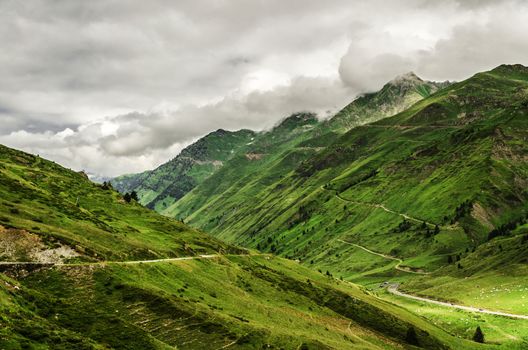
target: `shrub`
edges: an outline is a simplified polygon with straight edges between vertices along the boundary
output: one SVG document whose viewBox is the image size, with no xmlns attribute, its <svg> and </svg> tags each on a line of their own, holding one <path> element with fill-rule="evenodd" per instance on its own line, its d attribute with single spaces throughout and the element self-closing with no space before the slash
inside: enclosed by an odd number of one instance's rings
<svg viewBox="0 0 528 350">
<path fill-rule="evenodd" d="M 477 327 L 473 336 L 473 340 L 476 342 L 480 343 L 484 343 L 484 335 L 480 327 L 481 326 L 477 326 Z"/>
</svg>

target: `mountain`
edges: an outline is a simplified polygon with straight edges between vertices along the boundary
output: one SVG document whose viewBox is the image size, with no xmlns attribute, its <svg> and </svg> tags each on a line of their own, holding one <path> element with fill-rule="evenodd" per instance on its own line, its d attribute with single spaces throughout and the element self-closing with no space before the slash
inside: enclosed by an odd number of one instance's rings
<svg viewBox="0 0 528 350">
<path fill-rule="evenodd" d="M 270 131 L 259 134 L 253 143 L 242 149 L 228 162 L 224 168 L 216 172 L 186 197 L 161 211 L 165 215 L 176 217 L 186 217 L 193 213 L 197 214 L 202 206 L 231 200 L 236 196 L 241 196 L 249 200 L 257 193 L 295 169 L 303 161 L 313 156 L 333 142 L 342 134 L 350 128 L 383 118 L 405 109 L 418 100 L 448 83 L 426 82 L 411 73 L 395 78 L 376 93 L 371 93 L 358 98 L 329 120 L 318 122 L 314 115 L 302 113 L 292 115 Z M 310 116 L 306 124 L 298 124 L 306 119 L 298 119 L 304 115 Z M 220 216 L 214 217 L 207 215 L 207 220 L 220 220 Z M 265 152 L 260 149 L 265 148 Z"/>
<path fill-rule="evenodd" d="M 411 71 L 409 73 L 398 76 L 384 85 L 380 91 L 362 95 L 344 108 L 336 115 L 328 120 L 323 127 L 336 131 L 345 132 L 358 125 L 369 123 L 394 115 L 408 108 L 414 103 L 451 84 L 450 82 L 440 82 L 424 81 Z"/>
<path fill-rule="evenodd" d="M 255 135 L 254 131 L 244 130 L 232 132 L 220 129 L 209 134 L 182 150 L 180 154 L 173 159 L 153 170 L 137 174 L 124 175 L 111 180 L 111 184 L 122 193 L 137 191 L 141 204 L 153 209 L 162 210 L 180 198 L 219 168 L 240 148 L 252 140 Z"/>
<path fill-rule="evenodd" d="M 526 148 L 523 141 L 526 135 L 525 105 L 527 101 L 525 68 L 502 66 L 492 71 L 478 74 L 463 82 L 451 85 L 420 101 L 395 116 L 354 128 L 329 145 L 306 159 L 292 171 L 276 177 L 276 181 L 262 184 L 263 190 L 248 197 L 242 196 L 247 187 L 234 184 L 230 193 L 220 194 L 213 200 L 203 201 L 199 196 L 216 174 L 200 185 L 173 206 L 177 215 L 183 213 L 192 224 L 205 228 L 221 238 L 255 247 L 260 244 L 269 248 L 268 236 L 275 240 L 277 231 L 288 241 L 280 244 L 279 252 L 290 254 L 296 249 L 301 250 L 307 237 L 295 237 L 307 229 L 311 231 L 309 240 L 320 239 L 327 242 L 330 235 L 323 232 L 331 226 L 333 234 L 352 228 L 352 233 L 360 222 L 364 231 L 381 233 L 379 227 L 365 230 L 376 216 L 390 216 L 394 226 L 399 224 L 403 217 L 384 210 L 371 210 L 382 205 L 397 213 L 411 213 L 421 221 L 433 223 L 460 235 L 455 245 L 437 250 L 470 248 L 486 241 L 490 230 L 523 215 L 526 202 Z M 403 242 L 396 242 L 402 237 L 394 237 L 391 244 L 402 253 L 409 254 L 423 253 L 422 247 L 412 244 L 405 248 Z M 367 221 L 359 212 L 372 212 Z M 437 248 L 431 248 L 426 253 L 431 255 Z M 294 254 L 298 257 L 305 258 L 304 254 Z M 383 227 L 390 228 L 388 221 Z M 203 202 L 206 206 L 195 206 Z"/>
<path fill-rule="evenodd" d="M 431 323 L 354 285 L 304 267 L 295 261 L 249 251 L 224 243 L 178 221 L 161 216 L 132 201 L 128 202 L 108 185 L 93 184 L 84 173 L 76 173 L 37 156 L 0 146 L 0 349 L 225 349 L 280 349 L 387 349 L 391 348 L 458 349 L 481 349 L 476 343 L 458 339 Z"/>
<path fill-rule="evenodd" d="M 464 81 L 446 86 L 416 102 L 393 116 L 355 127 L 339 137 L 335 136 L 315 144 L 316 137 L 308 138 L 256 171 L 248 172 L 238 163 L 228 164 L 166 210 L 165 214 L 183 218 L 193 226 L 206 230 L 222 240 L 300 260 L 304 265 L 324 270 L 377 291 L 379 283 L 389 280 L 400 284 L 401 289 L 431 298 L 515 313 L 525 314 L 527 304 L 521 296 L 527 288 L 526 255 L 528 251 L 528 194 L 527 190 L 528 168 L 528 68 L 520 65 L 504 65 L 487 72 L 479 73 Z M 487 319 L 491 326 L 486 331 L 498 342 L 510 343 L 507 348 L 516 348 L 528 339 L 515 325 Z M 450 331 L 470 339 L 467 324 L 454 317 L 443 325 Z M 300 152 L 305 145 L 320 147 L 309 154 L 291 161 L 292 152 Z M 389 294 L 383 296 L 406 307 L 416 308 Z M 239 174 L 237 178 L 222 177 L 230 172 Z M 228 182 L 214 188 L 220 177 Z M 479 320 L 470 318 L 468 322 L 476 326 Z M 442 319 L 436 313 L 431 320 Z M 499 326 L 505 334 L 496 331 Z"/>
<path fill-rule="evenodd" d="M 312 113 L 296 113 L 283 120 L 271 130 L 259 133 L 246 130 L 235 132 L 217 131 L 207 135 L 185 149 L 172 160 L 151 171 L 138 174 L 126 175 L 115 178 L 111 182 L 116 189 L 123 193 L 134 191 L 138 193 L 141 203 L 148 207 L 170 215 L 174 211 L 169 207 L 232 159 L 230 169 L 245 158 L 253 164 L 238 170 L 239 174 L 244 174 L 248 171 L 260 172 L 265 170 L 276 157 L 296 146 L 296 150 L 288 156 L 296 164 L 334 139 L 336 135 L 341 134 L 355 126 L 378 120 L 404 110 L 413 103 L 449 84 L 424 81 L 411 72 L 393 79 L 378 92 L 363 95 L 344 108 L 339 114 L 328 120 L 320 123 Z M 221 178 L 223 182 L 230 182 L 218 174 L 216 181 Z M 266 148 L 265 156 L 258 148 Z M 264 162 L 255 157 L 265 157 Z"/>
</svg>

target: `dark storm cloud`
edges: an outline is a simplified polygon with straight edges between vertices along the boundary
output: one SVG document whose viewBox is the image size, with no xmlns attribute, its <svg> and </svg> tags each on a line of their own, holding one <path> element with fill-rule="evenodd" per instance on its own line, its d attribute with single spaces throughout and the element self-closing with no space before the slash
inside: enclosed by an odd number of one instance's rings
<svg viewBox="0 0 528 350">
<path fill-rule="evenodd" d="M 527 30 L 527 6 L 521 1 L 450 0 L 441 2 L 424 0 L 364 1 L 335 0 L 203 1 L 148 1 L 96 0 L 92 1 L 34 0 L 34 1 L 0 1 L 0 107 L 0 142 L 47 156 L 70 166 L 108 175 L 146 169 L 172 157 L 187 143 L 217 128 L 237 129 L 245 127 L 261 129 L 271 126 L 280 118 L 299 110 L 313 110 L 322 116 L 343 106 L 361 92 L 374 90 L 395 76 L 412 70 L 426 78 L 461 79 L 475 72 L 506 62 L 527 63 L 528 48 L 523 37 Z"/>
</svg>

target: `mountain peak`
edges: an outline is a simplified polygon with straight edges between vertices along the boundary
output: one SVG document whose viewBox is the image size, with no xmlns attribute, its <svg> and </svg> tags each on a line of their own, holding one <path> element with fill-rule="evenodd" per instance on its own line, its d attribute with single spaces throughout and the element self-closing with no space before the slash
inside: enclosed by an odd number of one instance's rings
<svg viewBox="0 0 528 350">
<path fill-rule="evenodd" d="M 509 75 L 510 74 L 516 74 L 520 73 L 524 75 L 528 73 L 528 67 L 521 64 L 502 64 L 493 69 L 491 72 Z"/>
<path fill-rule="evenodd" d="M 413 72 L 412 71 L 398 76 L 391 80 L 388 84 L 398 86 L 406 86 L 419 84 L 423 84 L 425 82 Z"/>
<path fill-rule="evenodd" d="M 310 125 L 318 123 L 318 120 L 316 114 L 309 112 L 298 112 L 300 113 L 295 113 L 286 118 L 281 120 L 275 128 L 284 128 L 293 129 L 300 126 L 306 125 Z"/>
</svg>

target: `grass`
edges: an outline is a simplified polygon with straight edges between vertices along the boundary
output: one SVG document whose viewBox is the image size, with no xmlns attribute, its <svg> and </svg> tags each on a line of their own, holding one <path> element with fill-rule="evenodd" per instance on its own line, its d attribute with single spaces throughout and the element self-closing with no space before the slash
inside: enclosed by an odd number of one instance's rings
<svg viewBox="0 0 528 350">
<path fill-rule="evenodd" d="M 126 203 L 118 193 L 89 182 L 84 176 L 25 153 L 1 147 L 0 186 L 0 223 L 7 228 L 37 235 L 44 246 L 68 245 L 80 253 L 77 261 L 148 259 L 212 253 L 246 253 L 234 244 L 277 254 L 290 259 L 243 256 L 153 264 L 121 265 L 116 264 L 67 266 L 30 272 L 14 270 L 1 288 L 5 348 L 47 347 L 60 341 L 78 341 L 85 347 L 141 348 L 219 348 L 229 346 L 248 349 L 265 347 L 302 348 L 412 348 L 409 330 L 414 328 L 419 346 L 429 349 L 519 349 L 526 345 L 526 332 L 520 322 L 489 316 L 480 316 L 426 305 L 385 294 L 376 287 L 383 281 L 400 282 L 403 290 L 437 299 L 519 313 L 525 312 L 527 225 L 523 222 L 527 212 L 526 119 L 528 73 L 524 67 L 506 65 L 435 92 L 425 87 L 411 89 L 421 100 L 396 115 L 346 132 L 325 148 L 325 143 L 343 131 L 339 129 L 359 122 L 357 112 L 372 111 L 367 118 L 380 119 L 379 107 L 387 104 L 396 109 L 409 101 L 388 90 L 358 100 L 339 115 L 345 122 L 333 127 L 305 114 L 294 115 L 234 153 L 219 169 L 176 202 L 162 200 L 163 212 L 214 234 L 220 241 L 175 220 L 161 216 L 134 203 Z M 394 269 L 398 262 L 341 242 L 345 241 L 403 260 L 400 265 L 431 273 L 424 276 Z M 470 341 L 471 331 L 480 324 L 489 340 L 483 345 Z M 502 226 L 493 240 L 488 233 Z"/>
<path fill-rule="evenodd" d="M 19 279 L 17 293 L 10 295 L 23 300 L 23 312 L 36 321 L 23 325 L 8 317 L 5 330 L 18 337 L 7 337 L 8 342 L 0 343 L 5 349 L 16 348 L 13 344 L 38 344 L 45 348 L 54 342 L 43 329 L 44 336 L 39 337 L 29 328 L 32 323 L 46 324 L 59 330 L 60 343 L 65 343 L 69 336 L 80 339 L 91 346 L 107 346 L 113 348 L 144 349 L 150 348 L 161 349 L 173 347 L 185 349 L 219 348 L 233 342 L 236 348 L 254 349 L 266 346 L 292 348 L 303 346 L 311 348 L 368 349 L 391 349 L 405 342 L 406 331 L 411 325 L 417 329 L 419 343 L 427 349 L 444 348 L 444 342 L 472 347 L 471 343 L 461 342 L 439 329 L 424 322 L 409 312 L 377 299 L 353 285 L 338 281 L 303 267 L 297 263 L 278 258 L 254 257 L 228 257 L 215 260 L 196 260 L 142 265 L 70 266 L 41 270 Z M 9 315 L 18 315 L 17 310 L 10 310 Z"/>
<path fill-rule="evenodd" d="M 493 309 L 526 313 L 522 296 L 525 276 L 526 228 L 520 227 L 509 230 L 501 237 L 489 239 L 489 233 L 495 228 L 522 220 L 528 214 L 528 186 L 526 109 L 528 98 L 528 70 L 521 66 L 501 66 L 489 72 L 484 72 L 431 94 L 394 116 L 353 128 L 326 146 L 302 157 L 289 157 L 304 144 L 318 143 L 324 133 L 307 135 L 304 140 L 289 139 L 288 151 L 271 147 L 267 162 L 249 165 L 242 159 L 233 160 L 162 213 L 171 216 L 184 216 L 191 225 L 202 228 L 225 241 L 299 260 L 302 264 L 371 287 L 386 279 L 404 282 L 407 290 L 434 298 L 451 300 L 468 304 L 475 303 Z M 410 276 L 392 267 L 396 264 L 343 245 L 339 238 L 403 260 L 402 265 L 431 272 L 431 276 Z M 341 115 L 352 115 L 348 106 Z M 369 98 L 357 102 L 368 105 Z"/>
<path fill-rule="evenodd" d="M 386 292 L 380 291 L 378 295 L 387 300 L 395 303 L 435 324 L 460 338 L 471 339 L 477 326 L 481 327 L 485 335 L 486 342 L 492 344 L 497 344 L 499 349 L 525 349 L 528 343 L 528 338 L 524 330 L 528 324 L 525 320 L 510 319 L 505 317 L 494 316 L 469 312 L 453 309 L 395 296 Z"/>
<path fill-rule="evenodd" d="M 133 202 L 128 203 L 115 191 L 90 182 L 85 176 L 35 156 L 1 146 L 0 178 L 2 234 L 7 233 L 0 242 L 4 260 L 30 260 L 33 256 L 27 246 L 45 253 L 58 247 L 68 247 L 78 254 L 65 265 L 20 266 L 11 264 L 3 265 L 0 277 L 0 349 L 46 349 L 50 348 L 77 349 L 173 349 L 233 348 L 386 349 L 410 346 L 409 341 L 428 349 L 442 349 L 466 344 L 412 314 L 374 297 L 361 288 L 307 268 L 296 262 L 276 257 L 247 255 L 248 251 L 219 241 L 176 220 L 164 217 Z M 122 264 L 113 262 L 205 254 L 219 254 L 217 258 L 152 263 Z M 417 339 L 407 340 L 407 331 L 413 328 Z"/>
</svg>

